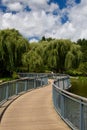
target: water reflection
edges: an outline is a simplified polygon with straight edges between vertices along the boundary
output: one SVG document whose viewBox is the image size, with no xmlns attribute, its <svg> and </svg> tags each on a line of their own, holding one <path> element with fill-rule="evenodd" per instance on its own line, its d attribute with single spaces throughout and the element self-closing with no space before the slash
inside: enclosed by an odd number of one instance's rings
<svg viewBox="0 0 87 130">
<path fill-rule="evenodd" d="M 73 93 L 87 98 L 87 78 L 85 77 L 80 78 L 82 77 L 78 78 L 79 79 L 75 78 L 71 79 L 71 82 L 72 86 L 69 90 L 69 92 L 72 92 Z"/>
</svg>

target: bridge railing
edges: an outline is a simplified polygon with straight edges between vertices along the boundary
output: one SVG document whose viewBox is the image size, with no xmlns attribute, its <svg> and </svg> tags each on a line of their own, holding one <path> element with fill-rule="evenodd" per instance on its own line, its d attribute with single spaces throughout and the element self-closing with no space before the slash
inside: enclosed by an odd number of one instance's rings
<svg viewBox="0 0 87 130">
<path fill-rule="evenodd" d="M 20 77 L 39 77 L 47 75 L 48 74 L 42 73 L 18 73 Z"/>
<path fill-rule="evenodd" d="M 11 97 L 15 95 L 17 95 L 23 92 L 25 92 L 31 89 L 35 89 L 36 88 L 44 86 L 42 85 L 47 85 L 48 83 L 48 77 L 45 75 L 41 76 L 34 77 L 36 76 L 29 78 L 31 77 L 27 77 L 19 79 L 12 81 L 11 81 L 4 83 L 0 84 L 0 106 L 5 102 Z"/>
<path fill-rule="evenodd" d="M 71 87 L 69 76 L 68 78 L 67 76 L 63 77 L 61 75 L 61 79 L 60 77 L 55 80 L 53 84 L 53 100 L 54 106 L 56 110 L 63 120 L 74 130 L 87 130 L 87 99 L 80 96 L 75 95 L 75 94 L 70 93 L 67 91 L 65 90 L 68 89 L 70 87 Z"/>
<path fill-rule="evenodd" d="M 36 77 L 45 76 L 45 75 L 49 77 L 47 78 L 53 78 L 51 79 L 55 78 L 54 79 L 60 76 L 61 78 L 61 76 L 65 76 L 65 74 L 55 73 L 19 73 L 17 74 L 21 77 Z"/>
</svg>

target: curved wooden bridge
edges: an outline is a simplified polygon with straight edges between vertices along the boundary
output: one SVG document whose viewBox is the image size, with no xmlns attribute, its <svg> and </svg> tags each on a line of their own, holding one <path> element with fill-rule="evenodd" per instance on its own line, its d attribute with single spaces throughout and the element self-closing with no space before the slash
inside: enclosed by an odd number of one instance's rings
<svg viewBox="0 0 87 130">
<path fill-rule="evenodd" d="M 25 94 L 21 96 L 11 104 L 5 112 L 1 121 L 0 128 L 0 130 L 70 130 L 70 129 L 57 114 L 54 109 L 53 107 L 52 100 L 52 80 L 49 81 L 51 82 L 48 86 L 36 89 L 30 92 L 28 92 Z"/>
</svg>

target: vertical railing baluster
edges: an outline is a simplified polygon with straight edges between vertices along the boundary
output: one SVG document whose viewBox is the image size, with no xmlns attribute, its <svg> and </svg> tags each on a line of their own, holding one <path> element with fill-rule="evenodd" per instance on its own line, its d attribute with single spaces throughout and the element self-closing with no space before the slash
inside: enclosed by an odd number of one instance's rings
<svg viewBox="0 0 87 130">
<path fill-rule="evenodd" d="M 41 76 L 41 86 L 43 86 L 43 84 L 42 81 L 43 83 L 43 78 Z"/>
<path fill-rule="evenodd" d="M 26 78 L 25 83 L 25 91 L 27 91 L 27 87 L 28 81 Z"/>
<path fill-rule="evenodd" d="M 83 126 L 84 121 L 83 114 L 84 113 L 83 110 L 83 104 L 81 99 L 80 106 L 80 130 L 84 130 L 84 124 Z"/>
<path fill-rule="evenodd" d="M 60 87 L 59 84 L 59 78 L 58 81 L 58 87 Z"/>
<path fill-rule="evenodd" d="M 62 91 L 61 94 L 61 115 L 64 119 L 64 97 Z"/>
<path fill-rule="evenodd" d="M 62 80 L 63 82 L 63 89 L 65 89 L 64 83 L 64 79 Z"/>
<path fill-rule="evenodd" d="M 18 82 L 16 82 L 16 95 L 18 95 Z"/>
<path fill-rule="evenodd" d="M 6 100 L 7 100 L 9 96 L 9 91 L 8 93 L 9 89 L 9 82 L 6 87 Z"/>
<path fill-rule="evenodd" d="M 34 83 L 34 90 L 36 87 L 36 79 L 35 77 L 33 81 Z"/>
</svg>

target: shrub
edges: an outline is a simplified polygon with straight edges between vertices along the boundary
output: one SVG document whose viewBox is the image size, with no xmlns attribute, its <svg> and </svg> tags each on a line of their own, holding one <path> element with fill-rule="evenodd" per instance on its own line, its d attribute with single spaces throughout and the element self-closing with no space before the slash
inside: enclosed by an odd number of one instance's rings
<svg viewBox="0 0 87 130">
<path fill-rule="evenodd" d="M 72 76 L 80 76 L 84 74 L 80 71 L 76 70 L 71 69 L 73 70 L 70 70 L 66 71 L 66 73 Z"/>
<path fill-rule="evenodd" d="M 21 77 L 15 72 L 13 72 L 12 77 L 13 79 L 17 79 Z"/>
</svg>

